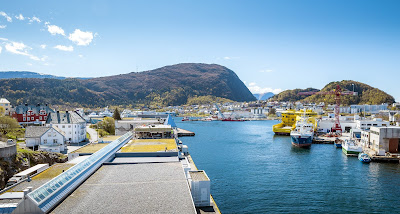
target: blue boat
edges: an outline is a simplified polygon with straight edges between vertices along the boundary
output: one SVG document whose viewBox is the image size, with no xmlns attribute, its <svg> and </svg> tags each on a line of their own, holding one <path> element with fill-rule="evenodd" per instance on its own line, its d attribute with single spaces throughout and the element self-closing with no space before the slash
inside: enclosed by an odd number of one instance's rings
<svg viewBox="0 0 400 214">
<path fill-rule="evenodd" d="M 337 148 L 342 148 L 342 141 L 338 139 L 337 138 L 334 142 L 334 146 Z"/>
<path fill-rule="evenodd" d="M 358 156 L 358 158 L 361 162 L 366 163 L 370 163 L 371 161 L 371 159 L 368 154 L 364 153 L 360 153 Z"/>
</svg>

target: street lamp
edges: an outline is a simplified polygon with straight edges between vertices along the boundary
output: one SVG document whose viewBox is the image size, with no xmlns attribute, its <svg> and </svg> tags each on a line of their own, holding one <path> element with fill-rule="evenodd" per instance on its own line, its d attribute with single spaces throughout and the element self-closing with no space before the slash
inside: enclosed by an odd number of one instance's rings
<svg viewBox="0 0 400 214">
<path fill-rule="evenodd" d="M 353 93 L 354 91 L 354 84 L 352 84 L 353 88 Z"/>
</svg>

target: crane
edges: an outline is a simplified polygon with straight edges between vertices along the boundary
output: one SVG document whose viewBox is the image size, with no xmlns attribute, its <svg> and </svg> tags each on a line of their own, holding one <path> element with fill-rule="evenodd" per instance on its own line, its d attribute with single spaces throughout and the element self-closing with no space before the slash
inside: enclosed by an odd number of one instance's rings
<svg viewBox="0 0 400 214">
<path fill-rule="evenodd" d="M 323 92 L 325 91 L 315 91 L 303 92 L 299 92 L 298 95 L 312 95 L 316 94 L 327 95 L 335 95 L 335 99 L 336 103 L 335 108 L 335 122 L 332 128 L 332 131 L 342 133 L 342 130 L 339 118 L 340 114 L 341 96 L 342 95 L 351 95 L 355 96 L 359 94 L 353 90 L 354 91 L 342 91 L 341 87 L 338 85 L 337 85 L 335 90 L 331 91 Z"/>
</svg>

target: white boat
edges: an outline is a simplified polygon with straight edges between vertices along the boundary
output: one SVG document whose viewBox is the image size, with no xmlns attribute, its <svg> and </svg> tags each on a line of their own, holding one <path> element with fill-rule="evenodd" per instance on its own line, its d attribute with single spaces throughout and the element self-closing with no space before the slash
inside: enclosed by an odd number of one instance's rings
<svg viewBox="0 0 400 214">
<path fill-rule="evenodd" d="M 313 124 L 308 122 L 308 118 L 304 115 L 296 122 L 296 126 L 295 129 L 290 132 L 291 139 L 292 143 L 294 146 L 303 147 L 309 147 L 311 146 L 314 134 L 314 129 Z"/>
<path fill-rule="evenodd" d="M 363 151 L 362 150 L 361 144 L 360 146 L 355 139 L 349 138 L 347 140 L 346 138 L 342 144 L 342 149 L 343 153 L 347 155 L 348 156 L 356 156 Z"/>
</svg>

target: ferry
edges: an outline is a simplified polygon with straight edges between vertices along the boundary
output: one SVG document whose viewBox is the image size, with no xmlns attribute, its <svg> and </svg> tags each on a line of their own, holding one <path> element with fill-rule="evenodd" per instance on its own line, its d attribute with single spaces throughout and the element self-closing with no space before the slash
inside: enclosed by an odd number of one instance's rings
<svg viewBox="0 0 400 214">
<path fill-rule="evenodd" d="M 290 132 L 294 129 L 296 120 L 296 117 L 295 110 L 288 110 L 282 112 L 282 122 L 273 126 L 273 132 L 277 135 L 290 135 Z"/>
<path fill-rule="evenodd" d="M 306 116 L 304 116 L 298 121 L 296 123 L 295 129 L 290 133 L 291 139 L 293 145 L 299 147 L 310 147 L 312 143 L 314 132 L 314 128 L 312 123 L 309 123 Z"/>
<path fill-rule="evenodd" d="M 290 135 L 291 131 L 295 129 L 296 125 L 296 122 L 300 120 L 304 114 L 307 118 L 308 123 L 312 123 L 313 125 L 314 132 L 315 132 L 317 127 L 318 127 L 317 121 L 316 119 L 317 113 L 312 111 L 313 110 L 302 110 L 298 111 L 292 110 L 282 111 L 282 122 L 273 126 L 273 132 L 277 135 Z"/>
<path fill-rule="evenodd" d="M 346 138 L 342 144 L 342 149 L 343 153 L 347 155 L 348 156 L 356 156 L 363 151 L 361 146 L 357 144 L 356 140 L 349 138 L 347 140 Z"/>
</svg>

